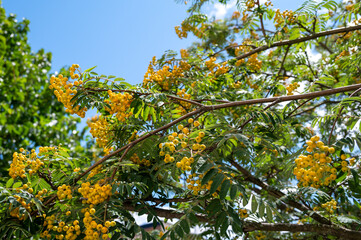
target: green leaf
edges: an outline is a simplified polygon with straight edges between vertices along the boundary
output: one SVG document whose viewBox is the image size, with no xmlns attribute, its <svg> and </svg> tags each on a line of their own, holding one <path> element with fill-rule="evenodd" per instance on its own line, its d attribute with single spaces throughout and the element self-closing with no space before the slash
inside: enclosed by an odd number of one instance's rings
<svg viewBox="0 0 361 240">
<path fill-rule="evenodd" d="M 21 182 L 16 182 L 15 184 L 14 182 L 13 188 L 18 188 L 22 186 L 24 184 Z"/>
<path fill-rule="evenodd" d="M 233 201 L 235 199 L 237 192 L 237 186 L 236 185 L 232 185 L 231 188 L 230 193 L 230 197 Z"/>
<path fill-rule="evenodd" d="M 7 181 L 6 186 L 6 188 L 9 188 L 13 185 L 14 181 L 14 180 L 15 179 L 11 178 Z"/>
<path fill-rule="evenodd" d="M 259 205 L 258 212 L 260 217 L 262 218 L 264 216 L 265 210 L 265 205 L 262 200 Z"/>
<path fill-rule="evenodd" d="M 251 203 L 251 209 L 252 213 L 255 213 L 257 209 L 258 205 L 256 198 L 253 194 L 252 196 Z"/>
<path fill-rule="evenodd" d="M 175 228 L 176 233 L 182 238 L 183 238 L 184 234 L 183 230 L 178 224 Z"/>
<path fill-rule="evenodd" d="M 212 177 L 219 171 L 214 168 L 213 168 L 209 170 L 205 175 L 202 180 L 201 184 L 203 185 L 207 184 Z"/>
<path fill-rule="evenodd" d="M 95 67 L 92 67 L 84 71 L 85 72 L 89 72 L 97 67 L 98 66 L 93 66 Z"/>
<path fill-rule="evenodd" d="M 231 185 L 229 180 L 228 179 L 224 181 L 223 182 L 221 186 L 221 189 L 219 195 L 221 199 L 224 199 L 226 197 L 228 190 L 229 192 L 230 186 Z"/>
<path fill-rule="evenodd" d="M 190 232 L 190 228 L 188 224 L 187 220 L 183 220 L 179 222 L 181 223 L 180 224 L 183 229 L 185 233 L 189 234 Z"/>
<path fill-rule="evenodd" d="M 221 184 L 223 180 L 226 177 L 222 174 L 218 174 L 213 178 L 213 182 L 210 189 L 210 194 L 214 193 L 218 188 Z"/>
<path fill-rule="evenodd" d="M 266 218 L 268 222 L 272 222 L 273 220 L 273 214 L 271 209 L 267 204 L 266 209 Z"/>
</svg>

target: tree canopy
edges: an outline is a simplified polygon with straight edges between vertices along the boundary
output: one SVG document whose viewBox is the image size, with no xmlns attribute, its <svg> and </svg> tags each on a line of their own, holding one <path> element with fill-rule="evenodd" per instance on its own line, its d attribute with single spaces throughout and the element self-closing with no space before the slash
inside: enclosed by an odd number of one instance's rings
<svg viewBox="0 0 361 240">
<path fill-rule="evenodd" d="M 48 81 L 51 64 L 51 52 L 47 53 L 42 49 L 35 53 L 31 49 L 27 40 L 27 34 L 29 30 L 29 20 L 18 21 L 13 13 L 6 17 L 5 8 L 0 8 L 0 87 L 1 91 L 0 98 L 0 176 L 6 176 L 13 152 L 18 150 L 22 146 L 27 146 L 35 148 L 39 146 L 53 144 L 80 145 L 75 142 L 80 141 L 81 135 L 76 130 L 77 118 L 67 116 L 62 104 L 58 102 L 56 98 L 48 89 L 49 82 Z M 74 130 L 73 137 L 69 138 L 69 133 Z"/>
<path fill-rule="evenodd" d="M 50 78 L 49 89 L 64 106 L 67 112 L 83 117 L 88 109 L 97 108 L 98 114 L 87 121 L 97 146 L 103 150 L 90 156 L 79 155 L 64 144 L 44 146 L 28 150 L 23 146 L 11 156 L 13 160 L 9 170 L 10 180 L 1 188 L 0 202 L 4 205 L 0 234 L 3 238 L 32 236 L 42 239 L 124 239 L 128 238 L 163 239 L 360 239 L 361 212 L 360 159 L 361 138 L 360 129 L 361 54 L 359 49 L 361 38 L 360 1 L 306 1 L 296 11 L 275 9 L 270 1 L 261 2 L 257 0 L 237 1 L 237 10 L 228 18 L 219 20 L 207 17 L 202 8 L 209 1 L 195 0 L 189 3 L 189 17 L 174 29 L 181 39 L 192 33 L 199 40 L 189 47 L 178 52 L 168 51 L 160 57 L 152 59 L 141 84 L 131 85 L 121 78 L 96 73 L 95 67 L 84 70 L 76 63 L 66 72 Z M 147 216 L 147 220 L 155 227 L 160 225 L 163 231 L 148 233 L 137 224 L 132 212 Z M 164 219 L 176 219 L 165 229 Z M 195 226 L 201 226 L 201 233 L 191 233 Z"/>
</svg>

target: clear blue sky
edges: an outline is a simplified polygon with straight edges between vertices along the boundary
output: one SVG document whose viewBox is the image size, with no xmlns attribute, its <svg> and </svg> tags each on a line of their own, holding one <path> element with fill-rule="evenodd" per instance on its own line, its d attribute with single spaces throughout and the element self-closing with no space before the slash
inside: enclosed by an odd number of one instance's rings
<svg viewBox="0 0 361 240">
<path fill-rule="evenodd" d="M 42 48 L 53 53 L 52 67 L 53 71 L 59 70 L 62 66 L 77 63 L 84 69 L 97 65 L 97 72 L 108 75 L 112 74 L 124 78 L 132 84 L 141 83 L 150 60 L 154 55 L 159 56 L 169 49 L 178 50 L 191 44 L 192 39 L 180 40 L 175 33 L 174 26 L 179 25 L 186 16 L 187 5 L 178 4 L 173 0 L 109 0 L 105 1 L 91 0 L 2 0 L 2 4 L 8 14 L 15 13 L 19 20 L 26 18 L 30 20 L 29 42 L 34 51 Z M 302 1 L 298 0 L 273 0 L 275 7 L 283 9 L 294 9 L 299 6 Z M 217 13 L 217 9 L 208 8 L 209 13 Z M 226 13 L 231 14 L 232 9 Z M 220 16 L 222 11 L 218 9 Z"/>
</svg>

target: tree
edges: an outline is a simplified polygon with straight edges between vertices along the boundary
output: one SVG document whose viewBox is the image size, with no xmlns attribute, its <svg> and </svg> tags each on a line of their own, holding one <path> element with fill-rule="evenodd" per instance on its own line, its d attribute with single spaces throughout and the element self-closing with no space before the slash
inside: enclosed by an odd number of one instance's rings
<svg viewBox="0 0 361 240">
<path fill-rule="evenodd" d="M 62 106 L 48 89 L 48 75 L 51 65 L 51 53 L 47 53 L 42 49 L 35 53 L 32 52 L 27 40 L 27 34 L 29 30 L 29 21 L 25 20 L 18 22 L 15 15 L 11 14 L 7 17 L 4 9 L 0 7 L 0 24 L 1 28 L 0 37 L 0 86 L 1 90 L 0 103 L 0 176 L 6 176 L 13 152 L 22 147 L 28 146 L 34 148 L 44 145 L 63 143 L 69 145 L 76 145 L 76 141 L 81 140 L 81 134 L 74 132 L 72 142 L 69 142 L 69 133 L 76 130 L 77 119 L 67 115 Z"/>
<path fill-rule="evenodd" d="M 133 238 L 139 231 L 144 239 L 152 239 L 151 235 L 137 225 L 131 211 L 146 215 L 150 223 L 163 225 L 161 218 L 178 219 L 171 227 L 159 233 L 159 238 L 186 239 L 192 227 L 199 225 L 205 231 L 193 237 L 201 239 L 241 238 L 254 239 L 360 239 L 361 197 L 359 153 L 361 142 L 358 126 L 360 115 L 360 34 L 360 2 L 306 1 L 296 12 L 273 10 L 271 1 L 236 1 L 241 12 L 235 11 L 231 18 L 221 20 L 209 19 L 202 12 L 203 0 L 195 0 L 189 8 L 190 16 L 174 29 L 181 39 L 191 32 L 200 40 L 179 54 L 170 50 L 160 58 L 151 61 L 142 84 L 133 86 L 114 76 L 98 75 L 93 68 L 82 71 L 78 64 L 71 65 L 69 75 L 51 76 L 49 87 L 70 113 L 83 116 L 87 109 L 96 108 L 100 114 L 87 122 L 99 148 L 105 149 L 95 162 L 90 159 L 69 157 L 70 150 L 62 146 L 41 147 L 38 152 L 21 149 L 13 154 L 13 161 L 9 172 L 12 177 L 2 189 L 1 200 L 8 210 L 0 227 L 1 237 L 38 235 L 42 239 L 114 239 Z M 312 58 L 317 53 L 318 59 Z"/>
</svg>

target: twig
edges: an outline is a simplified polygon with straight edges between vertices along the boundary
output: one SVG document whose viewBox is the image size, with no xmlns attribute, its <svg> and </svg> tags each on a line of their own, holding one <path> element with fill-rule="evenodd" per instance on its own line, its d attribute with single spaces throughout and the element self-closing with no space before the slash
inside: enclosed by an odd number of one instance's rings
<svg viewBox="0 0 361 240">
<path fill-rule="evenodd" d="M 122 155 L 119 160 L 120 163 L 133 145 L 129 145 Z M 110 182 L 112 182 L 118 169 L 118 167 L 115 167 L 110 179 Z"/>
<path fill-rule="evenodd" d="M 267 37 L 264 26 L 263 19 L 263 14 L 261 11 L 259 15 L 260 18 L 261 28 L 264 38 L 268 38 Z M 261 10 L 259 0 L 257 0 L 258 10 L 259 11 Z"/>
<path fill-rule="evenodd" d="M 281 41 L 279 41 L 269 45 L 264 45 L 253 50 L 240 56 L 236 57 L 237 60 L 245 58 L 252 55 L 256 53 L 262 52 L 269 49 L 280 46 L 291 45 L 298 43 L 304 42 L 310 40 L 325 36 L 332 35 L 340 33 L 344 33 L 352 31 L 360 30 L 361 29 L 361 25 L 355 25 L 357 26 L 353 26 L 335 29 L 330 30 L 317 33 L 307 36 L 291 40 Z"/>
<path fill-rule="evenodd" d="M 337 115 L 332 127 L 328 140 L 328 145 L 330 145 L 331 141 L 332 134 L 334 130 L 336 123 L 342 112 L 344 108 L 344 106 L 342 106 L 338 113 L 338 115 Z M 358 89 L 352 93 L 349 97 L 351 97 L 360 91 L 361 91 L 361 88 Z"/>
</svg>

